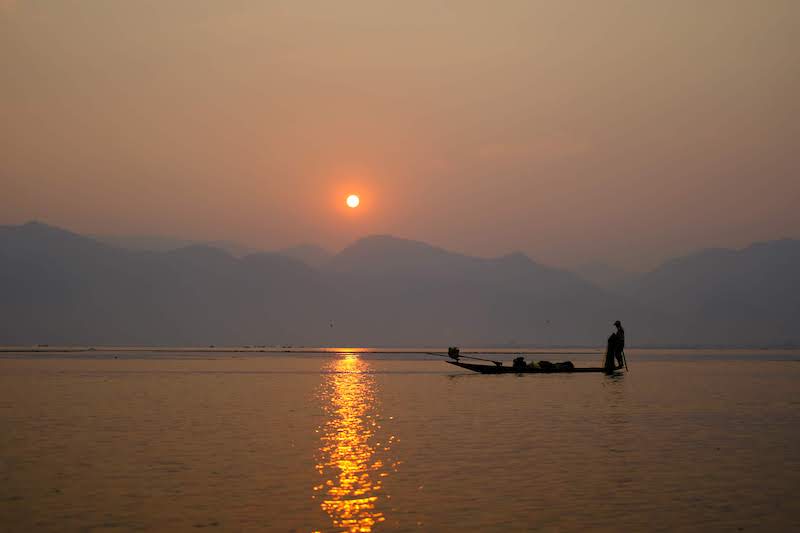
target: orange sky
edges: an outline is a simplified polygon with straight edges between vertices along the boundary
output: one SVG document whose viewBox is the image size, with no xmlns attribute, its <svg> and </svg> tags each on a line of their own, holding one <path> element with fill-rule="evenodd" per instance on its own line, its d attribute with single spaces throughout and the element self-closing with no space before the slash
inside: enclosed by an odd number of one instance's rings
<svg viewBox="0 0 800 533">
<path fill-rule="evenodd" d="M 157 234 L 199 239 L 227 239 L 266 249 L 312 241 L 334 250 L 367 233 L 391 233 L 482 256 L 520 250 L 545 263 L 570 266 L 596 258 L 634 269 L 649 267 L 665 257 L 706 246 L 740 246 L 755 240 L 800 236 L 800 131 L 800 3 L 794 1 L 546 2 L 386 2 L 136 1 L 27 2 L 0 2 L 0 224 L 37 219 L 88 234 Z M 362 207 L 347 211 L 343 200 L 351 191 L 362 195 Z"/>
</svg>

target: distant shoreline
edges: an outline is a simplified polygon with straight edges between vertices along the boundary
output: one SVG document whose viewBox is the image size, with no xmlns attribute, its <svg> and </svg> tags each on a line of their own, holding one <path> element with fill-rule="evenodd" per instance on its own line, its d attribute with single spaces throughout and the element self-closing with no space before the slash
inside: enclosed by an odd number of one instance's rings
<svg viewBox="0 0 800 533">
<path fill-rule="evenodd" d="M 140 352 L 157 353 L 265 353 L 285 354 L 298 353 L 306 354 L 313 353 L 325 354 L 334 353 L 405 354 L 423 354 L 442 355 L 446 354 L 446 348 L 436 347 L 405 347 L 383 346 L 340 347 L 312 346 L 199 346 L 195 347 L 187 346 L 182 347 L 172 346 L 107 346 L 103 345 L 83 346 L 61 346 L 36 345 L 32 346 L 0 346 L 0 353 L 89 353 L 114 351 L 134 353 Z M 556 353 L 566 355 L 590 355 L 602 353 L 602 349 L 595 346 L 519 346 L 515 347 L 495 346 L 487 347 L 462 347 L 461 353 L 504 354 L 531 353 Z M 643 345 L 627 347 L 630 350 L 746 350 L 769 351 L 792 351 L 800 349 L 800 346 L 789 345 L 756 346 L 714 345 Z"/>
</svg>

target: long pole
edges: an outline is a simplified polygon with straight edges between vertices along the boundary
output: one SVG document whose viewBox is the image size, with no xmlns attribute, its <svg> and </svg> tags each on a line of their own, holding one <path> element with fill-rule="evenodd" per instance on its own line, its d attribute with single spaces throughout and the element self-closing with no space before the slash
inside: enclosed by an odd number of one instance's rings
<svg viewBox="0 0 800 533">
<path fill-rule="evenodd" d="M 494 360 L 477 357 L 466 355 L 451 356 L 448 354 L 439 353 L 431 352 L 424 352 L 425 354 L 443 357 L 449 357 L 457 360 L 461 358 L 464 358 L 489 362 L 491 362 L 498 366 L 502 366 L 502 362 Z"/>
</svg>

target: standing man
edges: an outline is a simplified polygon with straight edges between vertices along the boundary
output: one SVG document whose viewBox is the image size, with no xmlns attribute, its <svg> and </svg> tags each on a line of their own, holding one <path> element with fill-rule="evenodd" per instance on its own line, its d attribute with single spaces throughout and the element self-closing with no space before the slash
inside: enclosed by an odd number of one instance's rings
<svg viewBox="0 0 800 533">
<path fill-rule="evenodd" d="M 615 334 L 616 336 L 616 348 L 614 354 L 617 364 L 617 368 L 622 368 L 624 364 L 623 355 L 624 348 L 625 344 L 625 333 L 621 323 L 619 320 L 618 320 L 613 323 L 617 330 Z"/>
<path fill-rule="evenodd" d="M 607 350 L 604 365 L 605 371 L 610 372 L 624 365 L 622 353 L 623 353 L 625 340 L 624 335 L 624 330 L 619 320 L 613 322 L 617 329 L 617 331 L 608 338 Z M 615 359 L 617 364 L 615 365 Z"/>
</svg>

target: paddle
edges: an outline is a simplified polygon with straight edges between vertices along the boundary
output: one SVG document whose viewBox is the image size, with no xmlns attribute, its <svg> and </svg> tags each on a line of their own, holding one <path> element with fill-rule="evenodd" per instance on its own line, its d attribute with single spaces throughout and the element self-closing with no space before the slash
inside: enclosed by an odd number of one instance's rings
<svg viewBox="0 0 800 533">
<path fill-rule="evenodd" d="M 465 358 L 470 359 L 488 362 L 491 362 L 498 366 L 502 366 L 502 362 L 494 360 L 477 357 L 473 356 L 465 355 L 461 355 L 458 350 L 453 351 L 449 349 L 448 354 L 429 352 L 423 352 L 427 354 L 444 357 L 449 357 L 457 361 L 461 358 Z"/>
</svg>

